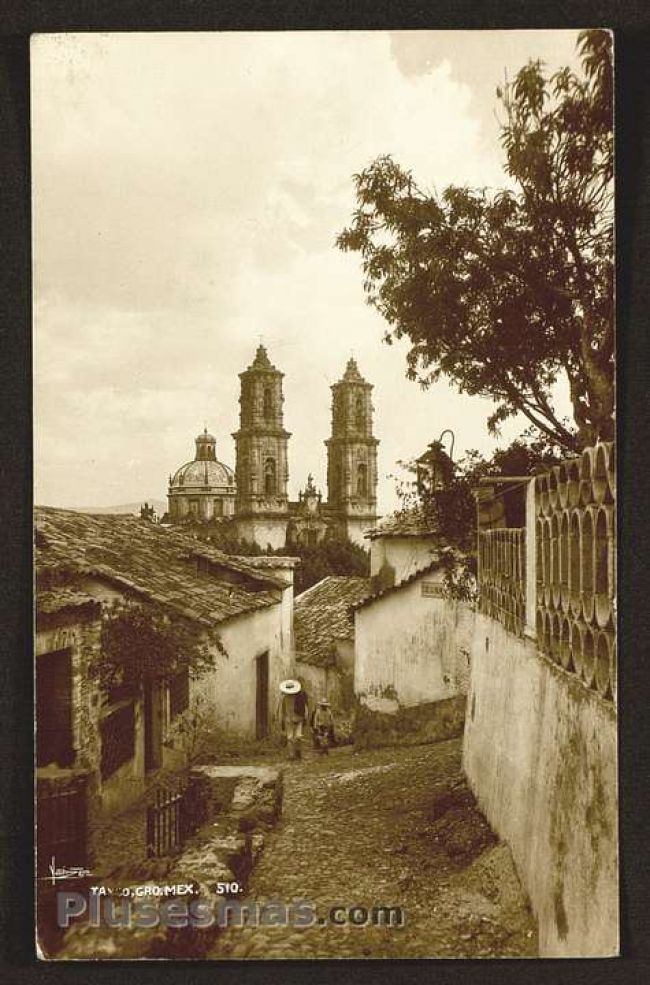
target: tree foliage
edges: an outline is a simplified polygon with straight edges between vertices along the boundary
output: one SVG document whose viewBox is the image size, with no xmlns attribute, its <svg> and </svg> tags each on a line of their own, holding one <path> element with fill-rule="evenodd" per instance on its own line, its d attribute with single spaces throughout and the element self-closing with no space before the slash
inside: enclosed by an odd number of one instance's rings
<svg viewBox="0 0 650 985">
<path fill-rule="evenodd" d="M 292 556 L 300 558 L 301 563 L 296 570 L 294 583 L 295 593 L 299 594 L 328 575 L 368 576 L 369 572 L 369 552 L 362 547 L 343 537 L 327 539 L 314 545 L 292 544 L 274 550 L 269 544 L 264 550 L 258 543 L 237 539 L 226 531 L 218 530 L 211 535 L 211 542 L 228 554 L 254 557 L 263 556 Z"/>
<path fill-rule="evenodd" d="M 367 577 L 369 573 L 369 553 L 360 546 L 346 539 L 331 539 L 312 546 L 301 545 L 291 548 L 291 553 L 300 557 L 302 562 L 296 573 L 296 594 L 301 593 L 328 575 L 342 575 Z"/>
<path fill-rule="evenodd" d="M 172 618 L 167 610 L 157 605 L 118 600 L 102 616 L 101 654 L 96 671 L 103 686 L 110 691 L 114 689 L 137 692 L 143 683 L 168 682 L 177 674 L 186 669 L 191 677 L 198 677 L 214 666 L 216 652 L 226 653 L 215 630 L 201 626 L 181 617 Z"/>
<path fill-rule="evenodd" d="M 449 466 L 441 484 L 431 483 L 419 470 L 416 462 L 401 462 L 405 477 L 399 481 L 398 490 L 402 510 L 419 509 L 430 528 L 438 533 L 442 544 L 452 549 L 449 555 L 449 564 L 457 563 L 457 551 L 471 558 L 475 555 L 477 538 L 475 491 L 481 478 L 487 476 L 528 476 L 559 463 L 563 457 L 562 449 L 542 438 L 534 437 L 531 429 L 513 442 L 505 449 L 498 449 L 489 457 L 482 456 L 477 450 L 470 450 L 455 464 L 447 458 Z"/>
<path fill-rule="evenodd" d="M 389 156 L 381 156 L 355 177 L 357 205 L 350 225 L 339 234 L 337 246 L 361 255 L 366 298 L 386 320 L 385 342 L 404 337 L 412 343 L 407 358 L 407 375 L 427 387 L 445 374 L 462 392 L 494 399 L 498 407 L 487 423 L 494 434 L 508 417 L 521 411 L 546 439 L 570 451 L 613 436 L 614 391 L 612 62 L 610 37 L 606 31 L 585 31 L 579 37 L 582 73 L 565 68 L 549 76 L 540 61 L 531 61 L 496 93 L 502 110 L 501 139 L 510 186 L 497 191 L 450 186 L 440 194 L 426 192 Z M 552 406 L 551 387 L 563 373 L 568 378 L 574 421 L 560 420 Z"/>
</svg>

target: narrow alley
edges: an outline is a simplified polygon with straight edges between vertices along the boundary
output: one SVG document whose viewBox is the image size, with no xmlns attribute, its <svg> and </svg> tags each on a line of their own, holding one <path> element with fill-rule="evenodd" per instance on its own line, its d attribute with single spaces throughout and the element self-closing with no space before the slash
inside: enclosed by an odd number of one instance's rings
<svg viewBox="0 0 650 985">
<path fill-rule="evenodd" d="M 211 959 L 259 959 L 535 956 L 538 948 L 535 923 L 521 891 L 507 847 L 499 843 L 476 806 L 460 770 L 461 738 L 430 745 L 388 748 L 355 753 L 347 746 L 320 757 L 309 750 L 302 762 L 285 763 L 284 813 L 277 828 L 265 836 L 264 851 L 252 874 L 245 902 L 253 904 L 308 902 L 317 915 L 311 926 L 230 926 L 221 933 L 210 955 Z M 328 915 L 336 905 L 338 920 L 350 907 L 402 907 L 402 926 L 329 922 Z"/>
</svg>

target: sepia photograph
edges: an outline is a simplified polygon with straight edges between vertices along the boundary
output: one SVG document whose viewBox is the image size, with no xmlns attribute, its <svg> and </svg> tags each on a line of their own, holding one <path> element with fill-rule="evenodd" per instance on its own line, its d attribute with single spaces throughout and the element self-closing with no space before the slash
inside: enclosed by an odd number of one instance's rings
<svg viewBox="0 0 650 985">
<path fill-rule="evenodd" d="M 30 38 L 34 403 L 35 948 L 43 961 L 589 958 L 619 955 L 614 167 L 614 38 L 604 26 L 580 29 L 40 33 Z"/>
</svg>

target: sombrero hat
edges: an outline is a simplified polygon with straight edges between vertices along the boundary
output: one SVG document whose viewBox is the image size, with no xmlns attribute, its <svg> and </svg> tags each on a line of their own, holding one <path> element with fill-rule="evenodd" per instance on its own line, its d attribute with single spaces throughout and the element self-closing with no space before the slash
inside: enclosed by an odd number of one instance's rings
<svg viewBox="0 0 650 985">
<path fill-rule="evenodd" d="M 294 694 L 298 693 L 301 689 L 301 685 L 299 681 L 294 679 L 288 679 L 281 682 L 279 686 L 280 691 L 285 694 Z"/>
</svg>

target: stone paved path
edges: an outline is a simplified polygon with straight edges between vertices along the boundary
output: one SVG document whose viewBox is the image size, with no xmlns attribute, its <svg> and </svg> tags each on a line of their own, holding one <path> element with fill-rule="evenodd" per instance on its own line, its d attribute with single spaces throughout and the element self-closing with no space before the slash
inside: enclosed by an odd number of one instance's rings
<svg viewBox="0 0 650 985">
<path fill-rule="evenodd" d="M 476 808 L 460 774 L 460 739 L 434 745 L 353 752 L 350 747 L 334 750 L 327 758 L 310 754 L 301 763 L 286 763 L 283 821 L 267 836 L 264 851 L 252 875 L 246 899 L 250 903 L 280 902 L 286 906 L 306 900 L 316 908 L 319 921 L 311 926 L 233 926 L 223 931 L 209 957 L 218 959 L 437 957 L 536 956 L 536 929 L 517 882 L 507 849 L 499 844 Z M 326 919 L 332 906 L 401 906 L 404 911 L 404 926 L 332 925 Z"/>
</svg>

